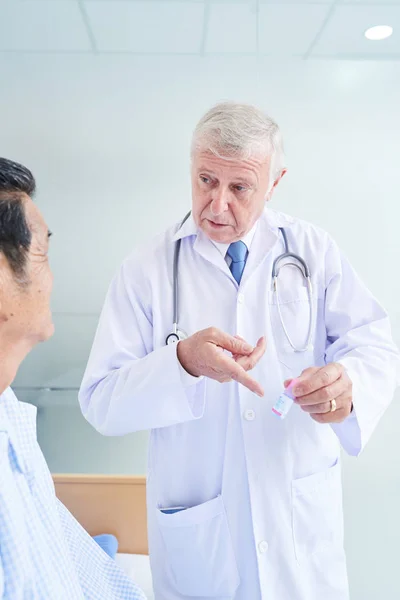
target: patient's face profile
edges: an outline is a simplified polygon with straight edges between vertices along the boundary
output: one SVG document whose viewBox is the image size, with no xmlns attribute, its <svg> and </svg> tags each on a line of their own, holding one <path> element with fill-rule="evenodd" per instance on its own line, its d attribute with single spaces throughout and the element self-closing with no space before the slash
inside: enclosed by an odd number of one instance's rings
<svg viewBox="0 0 400 600">
<path fill-rule="evenodd" d="M 16 277 L 7 263 L 5 257 L 1 255 L 0 268 L 0 332 L 3 343 L 9 344 L 11 352 L 13 345 L 23 346 L 28 351 L 39 342 L 44 341 L 51 337 L 54 331 L 50 306 L 50 300 L 53 283 L 53 277 L 48 260 L 49 240 L 48 228 L 39 210 L 28 196 L 24 200 L 25 214 L 29 228 L 32 233 L 32 242 L 27 255 L 24 278 L 22 283 Z"/>
</svg>

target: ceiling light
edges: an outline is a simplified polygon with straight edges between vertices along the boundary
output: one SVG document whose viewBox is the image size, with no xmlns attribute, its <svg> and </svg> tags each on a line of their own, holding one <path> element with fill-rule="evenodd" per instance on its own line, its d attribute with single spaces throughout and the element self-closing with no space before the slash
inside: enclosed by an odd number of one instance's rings
<svg viewBox="0 0 400 600">
<path fill-rule="evenodd" d="M 370 28 L 365 31 L 365 37 L 370 40 L 379 41 L 387 38 L 391 36 L 393 32 L 393 28 L 391 26 L 382 25 L 376 26 Z"/>
</svg>

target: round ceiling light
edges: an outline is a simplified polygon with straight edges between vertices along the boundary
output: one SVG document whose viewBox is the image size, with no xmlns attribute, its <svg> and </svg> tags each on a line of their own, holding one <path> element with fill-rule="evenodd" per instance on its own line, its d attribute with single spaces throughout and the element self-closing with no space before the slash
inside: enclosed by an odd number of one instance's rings
<svg viewBox="0 0 400 600">
<path fill-rule="evenodd" d="M 370 28 L 365 31 L 365 37 L 370 40 L 374 41 L 378 41 L 383 40 L 391 36 L 393 32 L 393 27 L 385 25 L 381 25 L 379 26 L 375 26 Z"/>
</svg>

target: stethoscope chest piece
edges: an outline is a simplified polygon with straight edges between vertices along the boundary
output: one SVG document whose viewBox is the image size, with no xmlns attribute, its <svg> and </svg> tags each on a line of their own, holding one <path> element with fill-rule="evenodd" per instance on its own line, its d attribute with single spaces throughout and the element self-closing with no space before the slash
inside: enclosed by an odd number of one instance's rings
<svg viewBox="0 0 400 600">
<path fill-rule="evenodd" d="M 178 335 L 179 334 L 171 333 L 167 336 L 166 341 L 166 345 L 168 345 L 176 343 L 181 340 L 180 339 Z"/>
<path fill-rule="evenodd" d="M 178 324 L 174 323 L 172 332 L 168 334 L 165 341 L 166 345 L 174 344 L 187 338 L 188 337 L 186 333 L 182 330 L 178 329 L 177 325 Z"/>
</svg>

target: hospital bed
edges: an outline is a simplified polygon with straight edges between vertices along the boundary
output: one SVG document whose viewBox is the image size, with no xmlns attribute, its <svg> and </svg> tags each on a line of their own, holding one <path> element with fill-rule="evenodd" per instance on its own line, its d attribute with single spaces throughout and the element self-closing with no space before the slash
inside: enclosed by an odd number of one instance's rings
<svg viewBox="0 0 400 600">
<path fill-rule="evenodd" d="M 118 540 L 119 546 L 116 560 L 122 568 L 141 588 L 149 600 L 154 600 L 148 552 L 146 512 L 146 478 L 142 476 L 127 476 L 72 474 L 54 474 L 53 478 L 57 496 L 87 531 L 92 536 L 106 533 L 113 534 Z"/>
</svg>

